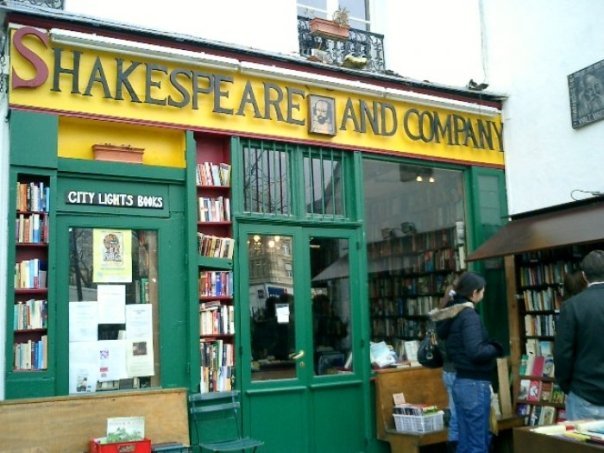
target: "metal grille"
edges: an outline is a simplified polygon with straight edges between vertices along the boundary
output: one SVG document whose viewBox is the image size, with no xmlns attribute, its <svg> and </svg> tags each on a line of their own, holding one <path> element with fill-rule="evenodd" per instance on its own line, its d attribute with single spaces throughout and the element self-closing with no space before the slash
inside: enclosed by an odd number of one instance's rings
<svg viewBox="0 0 604 453">
<path fill-rule="evenodd" d="M 382 73 L 386 72 L 386 67 L 384 53 L 384 35 L 374 33 L 363 30 L 351 28 L 349 34 L 349 39 L 345 41 L 340 41 L 318 36 L 313 36 L 310 31 L 310 19 L 302 16 L 298 16 L 298 33 L 300 54 L 305 57 L 310 57 L 313 49 L 319 49 L 327 53 L 328 58 L 327 62 L 339 66 L 343 65 L 344 59 L 347 55 L 366 58 L 367 62 L 363 70 L 374 72 Z"/>
<path fill-rule="evenodd" d="M 289 168 L 290 160 L 288 152 L 281 146 L 268 142 L 249 142 L 243 142 L 244 193 L 244 211 L 263 214 L 284 215 L 291 215 L 291 202 Z"/>
<path fill-rule="evenodd" d="M 346 209 L 343 170 L 342 152 L 331 149 L 324 149 L 308 148 L 303 151 L 303 159 L 306 213 L 315 216 L 321 216 L 326 219 L 330 219 L 346 217 Z"/>
<path fill-rule="evenodd" d="M 64 0 L 14 0 L 14 3 L 22 3 L 31 5 L 35 6 L 39 6 L 57 9 L 64 9 Z"/>
</svg>

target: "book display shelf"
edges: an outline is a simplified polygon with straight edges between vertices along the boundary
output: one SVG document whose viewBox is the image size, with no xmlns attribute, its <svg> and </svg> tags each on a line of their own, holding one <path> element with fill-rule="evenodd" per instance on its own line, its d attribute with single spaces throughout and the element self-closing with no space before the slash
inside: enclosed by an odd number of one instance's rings
<svg viewBox="0 0 604 453">
<path fill-rule="evenodd" d="M 373 341 L 385 341 L 391 344 L 421 338 L 429 326 L 428 312 L 438 306 L 446 288 L 453 280 L 455 275 L 465 268 L 465 255 L 463 233 L 457 226 L 433 231 L 389 238 L 368 245 L 369 266 L 369 288 L 372 337 Z"/>
<path fill-rule="evenodd" d="M 518 372 L 518 383 L 515 398 L 517 413 L 525 418 L 525 424 L 532 426 L 552 424 L 565 418 L 565 395 L 555 382 L 553 354 L 556 322 L 562 303 L 565 298 L 563 282 L 566 275 L 579 269 L 580 260 L 591 250 L 599 246 L 581 246 L 572 246 L 521 254 L 515 256 L 517 313 L 511 313 L 518 317 L 520 342 L 520 352 Z"/>
<path fill-rule="evenodd" d="M 48 276 L 49 214 L 50 182 L 49 178 L 25 174 L 18 174 L 15 192 L 15 204 L 16 210 L 14 236 L 15 249 L 14 282 L 14 301 L 12 313 L 13 348 L 13 371 L 18 372 L 39 371 L 48 369 Z"/>
<path fill-rule="evenodd" d="M 234 378 L 234 342 L 235 334 L 232 261 L 234 249 L 234 240 L 232 236 L 231 207 L 230 201 L 231 187 L 230 147 L 221 142 L 217 141 L 202 144 L 197 148 L 196 173 L 198 269 L 200 353 L 201 373 L 200 392 L 228 391 L 232 389 Z"/>
</svg>

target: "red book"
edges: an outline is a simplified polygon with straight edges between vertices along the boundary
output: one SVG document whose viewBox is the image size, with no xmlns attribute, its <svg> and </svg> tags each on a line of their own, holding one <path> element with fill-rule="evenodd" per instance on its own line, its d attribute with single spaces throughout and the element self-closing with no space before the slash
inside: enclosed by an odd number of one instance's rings
<svg viewBox="0 0 604 453">
<path fill-rule="evenodd" d="M 543 374 L 544 367 L 545 361 L 545 357 L 543 356 L 536 356 L 534 360 L 533 367 L 531 374 L 533 376 L 542 376 Z"/>
<path fill-rule="evenodd" d="M 532 402 L 536 402 L 540 400 L 541 388 L 541 381 L 537 380 L 531 380 L 530 382 L 527 400 Z"/>
</svg>

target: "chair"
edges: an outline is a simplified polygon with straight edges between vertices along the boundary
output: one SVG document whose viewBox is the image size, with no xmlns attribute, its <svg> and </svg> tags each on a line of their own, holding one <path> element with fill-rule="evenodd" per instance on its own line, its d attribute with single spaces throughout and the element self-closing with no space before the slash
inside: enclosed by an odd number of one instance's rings
<svg viewBox="0 0 604 453">
<path fill-rule="evenodd" d="M 244 452 L 249 449 L 254 453 L 259 446 L 265 445 L 263 441 L 247 437 L 242 437 L 241 428 L 238 413 L 240 406 L 240 391 L 197 393 L 189 395 L 189 410 L 195 430 L 198 446 L 202 452 L 206 450 L 213 452 L 224 452 L 239 451 Z M 198 425 L 207 427 L 204 432 L 211 441 L 201 441 Z"/>
</svg>

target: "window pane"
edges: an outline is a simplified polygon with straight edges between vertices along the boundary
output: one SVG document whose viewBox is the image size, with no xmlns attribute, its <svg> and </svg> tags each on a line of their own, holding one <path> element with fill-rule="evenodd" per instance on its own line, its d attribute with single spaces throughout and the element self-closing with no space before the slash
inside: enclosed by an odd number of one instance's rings
<svg viewBox="0 0 604 453">
<path fill-rule="evenodd" d="M 297 2 L 298 8 L 298 15 L 304 17 L 312 18 L 317 17 L 327 18 L 327 0 L 305 0 Z"/>
<path fill-rule="evenodd" d="M 363 20 L 368 20 L 368 17 L 365 0 L 339 0 L 340 7 L 348 9 L 350 17 Z"/>
<path fill-rule="evenodd" d="M 142 388 L 160 385 L 159 358 L 157 235 L 156 231 L 132 230 L 116 230 L 85 228 L 70 228 L 69 295 L 70 331 L 70 393 L 84 393 L 97 391 Z"/>
<path fill-rule="evenodd" d="M 313 325 L 314 371 L 315 375 L 335 374 L 344 371 L 352 371 L 352 362 L 348 361 L 352 348 L 351 312 L 350 308 L 348 240 L 343 239 L 314 237 L 310 240 L 312 285 L 311 290 Z"/>
<path fill-rule="evenodd" d="M 412 340 L 422 336 L 427 327 L 427 312 L 439 304 L 444 288 L 465 266 L 465 213 L 463 183 L 463 173 L 458 171 L 366 159 L 364 163 L 364 181 L 367 234 L 371 329 L 373 341 L 385 341 L 396 347 L 404 340 Z"/>
<path fill-rule="evenodd" d="M 252 335 L 252 361 L 251 365 L 253 381 L 293 378 L 296 376 L 296 363 L 290 356 L 295 350 L 295 329 L 293 283 L 293 273 L 292 238 L 287 236 L 263 235 L 249 235 L 247 240 L 249 264 L 251 270 L 249 280 L 250 328 Z"/>
<path fill-rule="evenodd" d="M 244 146 L 243 164 L 244 168 L 244 211 L 249 212 L 287 215 L 291 214 L 288 170 L 289 160 L 287 152 L 278 149 L 269 143 L 254 144 L 250 143 Z"/>
<path fill-rule="evenodd" d="M 306 212 L 309 214 L 328 216 L 345 216 L 344 191 L 342 169 L 342 162 L 340 153 L 332 150 L 322 150 L 314 152 L 306 152 L 304 159 L 304 172 L 305 190 Z"/>
</svg>

